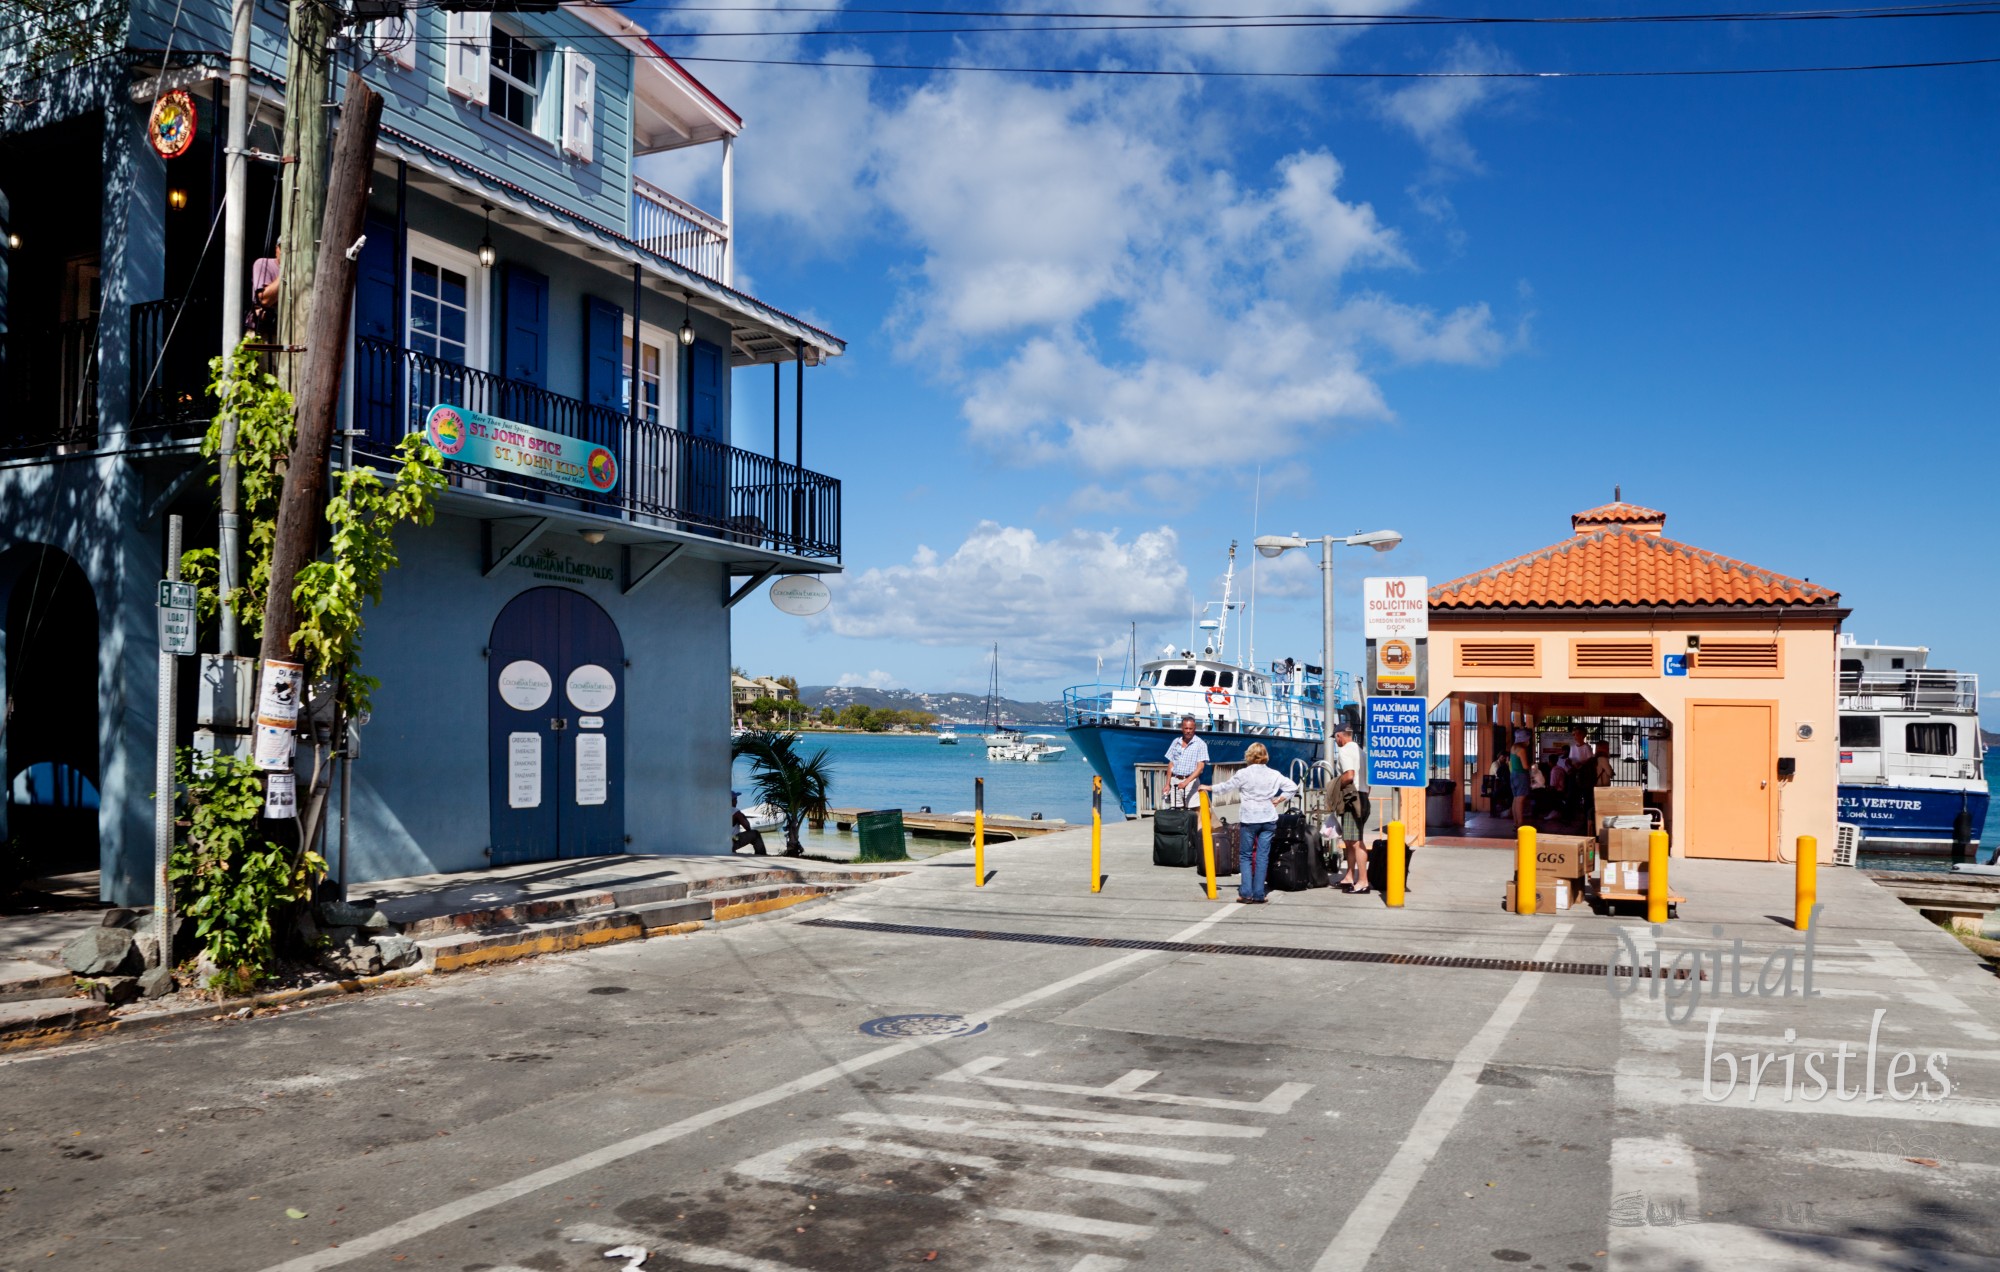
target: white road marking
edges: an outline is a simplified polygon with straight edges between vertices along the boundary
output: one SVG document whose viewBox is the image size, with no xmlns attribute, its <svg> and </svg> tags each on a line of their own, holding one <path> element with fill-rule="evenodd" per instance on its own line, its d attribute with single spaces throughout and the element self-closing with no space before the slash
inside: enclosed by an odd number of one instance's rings
<svg viewBox="0 0 2000 1272">
<path fill-rule="evenodd" d="M 1413 1122 L 1394 1156 L 1352 1212 L 1314 1267 L 1314 1272 L 1359 1272 L 1369 1261 L 1442 1145 L 1480 1088 L 1477 1079 L 1518 1019 L 1545 973 L 1523 971 L 1489 1018 L 1455 1058 L 1451 1068 Z M 1559 921 L 1549 931 L 1533 957 L 1538 962 L 1550 960 L 1574 925 Z"/>
<path fill-rule="evenodd" d="M 1234 1154 L 1175 1148 L 1161 1145 L 1118 1143 L 1101 1139 L 997 1129 L 991 1123 L 965 1118 L 886 1114 L 869 1111 L 852 1111 L 840 1115 L 840 1120 L 858 1125 L 890 1127 L 920 1132 L 997 1140 L 1010 1143 L 1076 1149 L 1104 1155 L 1137 1157 L 1178 1163 L 1226 1165 L 1235 1160 Z"/>
<path fill-rule="evenodd" d="M 1028 1120 L 1001 1120 L 989 1124 L 997 1129 L 1058 1130 L 1091 1133 L 1114 1131 L 1129 1134 L 1151 1134 L 1180 1137 L 1257 1138 L 1266 1135 L 1266 1127 L 1077 1109 L 1045 1105 L 1025 1105 L 922 1093 L 896 1093 L 895 1099 L 964 1108 L 1035 1115 L 1044 1119 L 1069 1119 L 1064 1121 Z"/>
<path fill-rule="evenodd" d="M 1085 1255 L 1078 1263 L 1073 1266 L 1070 1272 L 1115 1272 L 1129 1266 L 1129 1261 L 1099 1254 Z"/>
<path fill-rule="evenodd" d="M 849 1074 L 949 1040 L 941 1035 L 899 1041 L 655 1129 L 608 1144 L 555 1165 L 432 1208 L 375 1231 L 349 1239 L 338 1247 L 315 1251 L 267 1268 L 264 1272 L 320 1272 L 399 1245 L 504 1204 L 796 1095 L 809 1092 Z M 967 1021 L 989 1022 L 1150 958 L 1163 951 L 1137 950 L 966 1016 Z M 1222 904 L 1207 916 L 1168 939 L 1170 943 L 1184 943 L 1242 909 Z"/>
<path fill-rule="evenodd" d="M 1196 1193 L 1206 1188 L 1207 1181 L 1135 1174 L 1097 1169 L 1068 1167 L 1047 1167 L 1036 1172 L 1048 1176 L 1081 1182 L 1154 1191 L 1181 1193 Z"/>
<path fill-rule="evenodd" d="M 1888 1153 L 1827 1148 L 1789 1152 L 1784 1155 L 1789 1159 L 1817 1166 L 1867 1170 L 1922 1179 L 1929 1185 L 1967 1189 L 1978 1188 L 1983 1196 L 1991 1197 L 1993 1188 L 2000 1187 L 2000 1165 L 1939 1159 L 1920 1159 Z"/>
<path fill-rule="evenodd" d="M 1095 1236 L 1128 1241 L 1143 1241 L 1156 1231 L 1154 1227 L 1086 1218 L 1062 1213 L 1002 1208 L 987 1208 L 974 1212 L 994 1219 L 1019 1225 L 1088 1236 Z"/>
<path fill-rule="evenodd" d="M 1731 1272 L 1823 1272 L 1830 1267 L 1881 1267 L 1906 1272 L 1997 1272 L 2000 1262 L 1989 1258 L 1837 1237 L 1821 1232 L 1792 1233 L 1701 1220 L 1699 1180 L 1693 1152 L 1678 1136 L 1621 1139 L 1614 1141 L 1611 1154 L 1613 1221 L 1609 1229 L 1609 1272 L 1677 1272 L 1685 1268 L 1727 1269 Z"/>
<path fill-rule="evenodd" d="M 1177 1106 L 1283 1115 L 1289 1112 L 1299 1097 L 1312 1088 L 1310 1084 L 1285 1082 L 1259 1101 L 1142 1092 L 1138 1089 L 1159 1075 L 1157 1071 L 1133 1070 L 1103 1086 L 1095 1087 L 987 1076 L 991 1070 L 1005 1063 L 1005 1057 L 983 1057 L 937 1077 L 936 1081 L 970 1083 L 1000 1088 L 1146 1102 Z"/>
</svg>

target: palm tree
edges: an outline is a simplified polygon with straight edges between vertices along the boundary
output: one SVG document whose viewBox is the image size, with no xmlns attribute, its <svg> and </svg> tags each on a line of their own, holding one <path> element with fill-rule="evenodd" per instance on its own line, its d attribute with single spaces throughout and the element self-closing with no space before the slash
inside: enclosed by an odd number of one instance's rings
<svg viewBox="0 0 2000 1272">
<path fill-rule="evenodd" d="M 751 788 L 756 799 L 782 812 L 786 844 L 785 855 L 804 855 L 798 831 L 805 820 L 825 820 L 832 775 L 829 757 L 824 748 L 805 758 L 796 751 L 800 735 L 789 731 L 755 730 L 732 739 L 732 758 L 747 756 L 752 759 Z"/>
</svg>

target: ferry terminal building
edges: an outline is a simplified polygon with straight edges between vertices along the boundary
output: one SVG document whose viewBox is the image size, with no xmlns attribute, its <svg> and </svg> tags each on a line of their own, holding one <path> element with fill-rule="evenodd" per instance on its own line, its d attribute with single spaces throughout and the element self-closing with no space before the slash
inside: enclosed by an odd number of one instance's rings
<svg viewBox="0 0 2000 1272">
<path fill-rule="evenodd" d="M 1619 784 L 1643 787 L 1645 806 L 1661 810 L 1674 855 L 1767 861 L 1790 860 L 1798 835 L 1814 836 L 1821 860 L 1830 860 L 1836 831 L 1838 774 L 1837 639 L 1847 611 L 1830 588 L 1665 537 L 1666 513 L 1620 501 L 1575 513 L 1567 539 L 1429 589 L 1430 685 L 1434 722 L 1440 713 L 1457 815 L 1425 827 L 1424 800 L 1404 802 L 1410 835 L 1513 834 L 1506 821 L 1480 817 L 1479 779 L 1518 736 L 1537 738 L 1550 720 L 1583 722 L 1613 753 Z M 1476 765 L 1468 758 L 1467 720 L 1476 720 Z"/>
</svg>

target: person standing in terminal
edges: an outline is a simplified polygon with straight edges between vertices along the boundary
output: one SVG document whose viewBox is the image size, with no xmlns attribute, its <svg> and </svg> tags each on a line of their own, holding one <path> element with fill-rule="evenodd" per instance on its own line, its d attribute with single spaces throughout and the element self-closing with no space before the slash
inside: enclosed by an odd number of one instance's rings
<svg viewBox="0 0 2000 1272">
<path fill-rule="evenodd" d="M 1170 768 L 1170 801 L 1176 806 L 1185 806 L 1191 801 L 1204 770 L 1209 762 L 1209 754 L 1204 741 L 1196 735 L 1196 718 L 1189 715 L 1182 717 L 1180 734 L 1168 747 L 1165 756 Z"/>
<path fill-rule="evenodd" d="M 1338 890 L 1351 894 L 1364 894 L 1368 891 L 1367 852 L 1364 839 L 1367 819 L 1360 782 L 1361 753 L 1350 728 L 1343 724 L 1336 729 L 1335 736 L 1333 812 L 1338 824 L 1338 831 L 1343 847 L 1344 868 L 1341 877 L 1334 885 Z"/>
<path fill-rule="evenodd" d="M 1201 786 L 1199 790 L 1216 792 L 1239 791 L 1241 801 L 1239 903 L 1258 904 L 1266 901 L 1266 877 L 1279 806 L 1297 792 L 1299 786 L 1268 766 L 1269 752 L 1262 743 L 1252 743 L 1245 751 L 1245 765 L 1227 781 L 1213 787 Z"/>
</svg>

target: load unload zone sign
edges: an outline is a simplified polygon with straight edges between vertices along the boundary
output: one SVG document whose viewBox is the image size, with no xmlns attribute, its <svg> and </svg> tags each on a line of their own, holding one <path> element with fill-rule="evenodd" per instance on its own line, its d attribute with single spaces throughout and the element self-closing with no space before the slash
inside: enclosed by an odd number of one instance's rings
<svg viewBox="0 0 2000 1272">
<path fill-rule="evenodd" d="M 425 420 L 426 439 L 444 458 L 503 472 L 542 479 L 606 494 L 615 487 L 619 474 L 615 454 L 603 445 L 487 415 L 464 407 L 442 404 L 432 407 Z"/>
<path fill-rule="evenodd" d="M 1427 707 L 1424 699 L 1412 697 L 1368 697 L 1365 714 L 1367 782 L 1372 787 L 1422 787 L 1426 786 L 1427 732 Z"/>
</svg>

